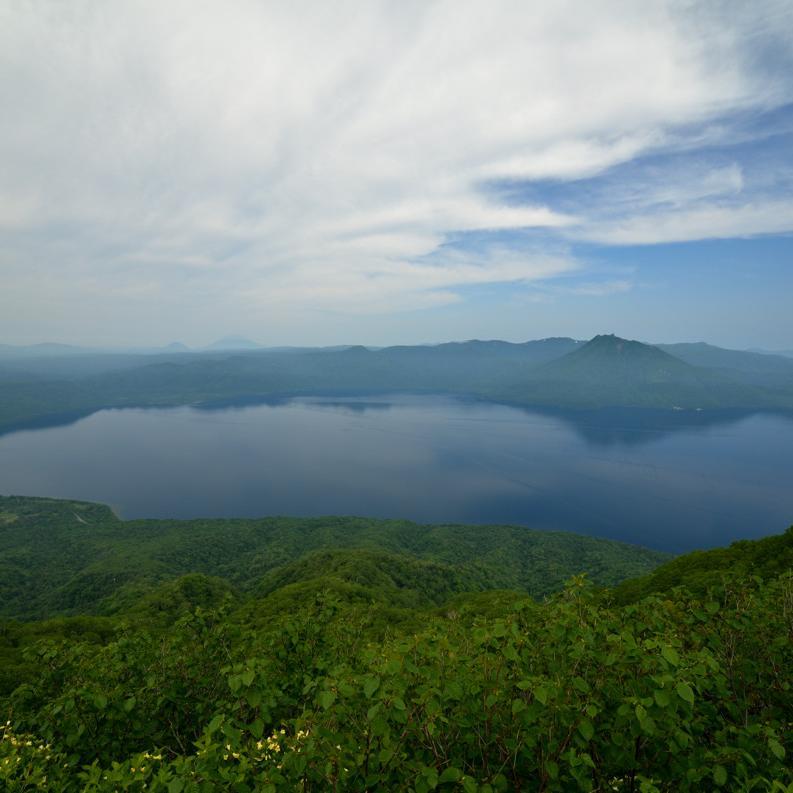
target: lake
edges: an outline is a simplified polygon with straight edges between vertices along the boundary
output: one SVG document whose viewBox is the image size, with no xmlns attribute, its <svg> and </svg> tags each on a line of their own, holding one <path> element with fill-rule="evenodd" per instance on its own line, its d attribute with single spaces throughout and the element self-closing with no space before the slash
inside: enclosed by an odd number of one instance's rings
<svg viewBox="0 0 793 793">
<path fill-rule="evenodd" d="M 341 514 L 400 518 L 439 523 L 508 523 L 608 537 L 678 553 L 781 532 L 793 522 L 793 418 L 769 414 L 687 413 L 618 410 L 582 413 L 546 412 L 444 397 L 391 395 L 387 396 L 288 399 L 261 404 L 196 408 L 104 410 L 62 426 L 22 430 L 0 435 L 0 493 L 70 498 L 108 503 L 124 518 Z"/>
</svg>

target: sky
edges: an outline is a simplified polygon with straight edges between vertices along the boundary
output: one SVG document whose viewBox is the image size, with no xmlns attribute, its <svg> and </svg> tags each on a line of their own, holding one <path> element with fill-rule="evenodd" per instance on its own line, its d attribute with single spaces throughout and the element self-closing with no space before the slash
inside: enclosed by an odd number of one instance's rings
<svg viewBox="0 0 793 793">
<path fill-rule="evenodd" d="M 206 344 L 221 336 L 239 335 L 267 344 L 419 343 L 474 338 L 521 340 L 559 335 L 587 338 L 604 331 L 652 342 L 703 341 L 739 348 L 793 349 L 793 1 L 734 2 L 422 0 L 335 2 L 236 0 L 0 1 L 0 344 L 59 342 L 96 345 Z"/>
</svg>

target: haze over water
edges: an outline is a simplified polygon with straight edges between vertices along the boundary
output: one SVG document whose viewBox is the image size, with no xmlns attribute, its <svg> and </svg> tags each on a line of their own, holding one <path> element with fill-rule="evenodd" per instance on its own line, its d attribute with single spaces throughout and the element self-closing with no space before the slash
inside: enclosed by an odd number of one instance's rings
<svg viewBox="0 0 793 793">
<path fill-rule="evenodd" d="M 764 414 L 741 416 L 661 416 L 633 411 L 611 411 L 607 418 L 593 414 L 547 414 L 498 405 L 445 398 L 398 395 L 336 399 L 305 399 L 211 410 L 193 408 L 104 410 L 68 425 L 0 435 L 0 492 L 109 502 L 123 518 L 348 514 L 447 523 L 508 523 L 601 536 L 675 552 L 721 545 L 783 531 L 793 515 L 793 418 Z"/>
</svg>

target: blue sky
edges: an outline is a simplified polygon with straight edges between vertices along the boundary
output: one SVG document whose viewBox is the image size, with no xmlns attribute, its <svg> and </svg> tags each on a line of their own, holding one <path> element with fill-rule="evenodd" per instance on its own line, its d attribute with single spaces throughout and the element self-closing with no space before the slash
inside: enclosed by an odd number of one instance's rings
<svg viewBox="0 0 793 793">
<path fill-rule="evenodd" d="M 537 301 L 531 312 L 533 328 L 588 337 L 597 329 L 659 342 L 706 339 L 729 347 L 767 346 L 793 350 L 793 233 L 787 231 L 791 218 L 769 214 L 767 232 L 740 228 L 742 207 L 782 204 L 787 212 L 793 198 L 793 107 L 788 105 L 764 114 L 723 119 L 724 137 L 717 144 L 685 145 L 672 152 L 652 152 L 582 179 L 503 180 L 487 186 L 492 193 L 512 205 L 542 203 L 561 213 L 591 217 L 595 240 L 578 240 L 579 229 L 547 232 L 543 230 L 460 235 L 446 244 L 478 252 L 490 245 L 523 249 L 530 245 L 565 250 L 582 268 L 529 286 L 518 302 Z M 668 234 L 669 240 L 654 238 L 652 225 L 635 233 L 649 232 L 647 242 L 608 244 L 615 226 L 636 212 L 640 218 L 689 217 L 703 207 L 735 212 L 736 226 L 685 229 Z M 467 295 L 469 303 L 481 303 L 496 311 L 518 294 L 515 284 L 503 284 L 495 288 L 480 288 Z M 514 336 L 524 319 L 501 317 L 502 335 Z"/>
<path fill-rule="evenodd" d="M 221 5 L 133 0 L 112 5 L 77 0 L 69 4 L 7 2 L 0 10 L 0 174 L 0 343 L 161 344 L 177 339 L 196 346 L 231 333 L 271 344 L 406 343 L 480 337 L 518 340 L 553 335 L 589 337 L 602 331 L 652 341 L 704 340 L 733 347 L 793 348 L 793 65 L 793 6 L 784 0 L 751 3 L 598 2 L 411 2 L 273 3 L 238 0 Z"/>
</svg>

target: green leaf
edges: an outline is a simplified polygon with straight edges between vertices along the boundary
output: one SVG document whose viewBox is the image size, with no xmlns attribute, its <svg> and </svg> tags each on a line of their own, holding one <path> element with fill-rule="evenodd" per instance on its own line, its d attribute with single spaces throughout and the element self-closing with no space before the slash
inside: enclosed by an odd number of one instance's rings
<svg viewBox="0 0 793 793">
<path fill-rule="evenodd" d="M 424 780 L 427 785 L 429 789 L 436 789 L 439 780 L 437 772 L 434 768 L 428 768 L 423 771 Z"/>
<path fill-rule="evenodd" d="M 326 710 L 331 707 L 334 702 L 336 698 L 335 693 L 329 690 L 325 690 L 320 692 L 318 696 L 318 701 L 321 707 Z"/>
<path fill-rule="evenodd" d="M 378 758 L 381 763 L 384 764 L 390 761 L 394 754 L 394 750 L 391 748 L 383 748 L 379 753 Z"/>
<path fill-rule="evenodd" d="M 659 707 L 667 707 L 670 703 L 670 697 L 668 691 L 661 689 L 659 689 L 654 692 L 654 698 Z"/>
<path fill-rule="evenodd" d="M 510 643 L 504 648 L 503 653 L 504 657 L 508 660 L 515 662 L 519 661 L 519 655 L 514 645 Z"/>
<path fill-rule="evenodd" d="M 521 712 L 527 708 L 526 704 L 523 700 L 515 699 L 512 703 L 511 709 L 513 716 Z"/>
<path fill-rule="evenodd" d="M 181 779 L 176 778 L 170 781 L 168 785 L 168 793 L 179 793 L 183 790 L 184 784 Z"/>
<path fill-rule="evenodd" d="M 586 741 L 590 741 L 594 737 L 595 732 L 594 728 L 591 722 L 585 719 L 580 723 L 579 728 L 578 726 L 579 731 Z"/>
<path fill-rule="evenodd" d="M 463 691 L 462 687 L 457 681 L 451 681 L 447 684 L 445 693 L 447 698 L 455 700 L 461 699 L 463 695 Z"/>
<path fill-rule="evenodd" d="M 462 776 L 462 772 L 458 769 L 454 767 L 447 767 L 439 777 L 439 783 L 455 782 L 459 780 Z"/>
<path fill-rule="evenodd" d="M 241 676 L 242 683 L 246 686 L 250 686 L 253 681 L 256 673 L 252 670 L 246 670 Z"/>
<path fill-rule="evenodd" d="M 781 743 L 774 738 L 770 738 L 768 742 L 771 752 L 780 760 L 784 759 L 785 755 L 785 750 Z"/>
<path fill-rule="evenodd" d="M 370 677 L 365 680 L 363 690 L 364 690 L 364 694 L 367 699 L 370 699 L 380 685 L 380 679 L 377 677 Z"/>
<path fill-rule="evenodd" d="M 588 693 L 590 689 L 589 684 L 582 677 L 578 676 L 573 679 L 573 684 L 575 688 L 579 691 L 583 693 Z"/>
<path fill-rule="evenodd" d="M 548 691 L 544 686 L 540 686 L 535 688 L 533 693 L 535 697 L 541 704 L 546 705 L 548 701 Z"/>
<path fill-rule="evenodd" d="M 679 682 L 676 686 L 676 690 L 681 699 L 692 704 L 694 703 L 694 694 L 692 689 L 687 683 L 683 682 Z"/>
<path fill-rule="evenodd" d="M 678 654 L 675 649 L 667 645 L 663 645 L 661 651 L 661 653 L 664 659 L 669 663 L 674 666 L 679 666 L 679 658 Z"/>
<path fill-rule="evenodd" d="M 720 765 L 715 765 L 713 772 L 713 777 L 715 784 L 720 787 L 724 785 L 727 781 L 728 775 L 726 769 Z"/>
</svg>

